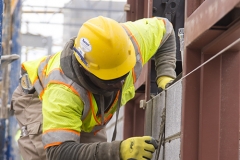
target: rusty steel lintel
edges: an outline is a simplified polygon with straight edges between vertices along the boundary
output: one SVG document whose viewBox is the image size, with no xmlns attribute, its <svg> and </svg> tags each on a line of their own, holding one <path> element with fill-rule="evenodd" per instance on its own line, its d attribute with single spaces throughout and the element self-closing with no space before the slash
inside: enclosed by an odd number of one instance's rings
<svg viewBox="0 0 240 160">
<path fill-rule="evenodd" d="M 218 29 L 214 30 L 210 29 L 212 30 L 208 30 L 201 36 L 205 38 L 203 40 L 203 38 L 200 40 L 196 41 L 196 42 L 191 44 L 191 48 L 197 49 L 201 49 L 205 47 L 207 45 L 213 41 L 213 39 L 215 39 L 225 31 L 223 30 Z"/>
<path fill-rule="evenodd" d="M 200 36 L 204 35 L 203 34 L 230 11 L 240 3 L 240 0 L 233 0 L 229 1 L 223 0 L 206 0 L 188 17 L 186 17 L 185 24 L 185 34 L 184 38 L 185 46 L 189 46 L 193 43 L 200 38 L 205 38 Z"/>
<path fill-rule="evenodd" d="M 213 54 L 218 52 L 229 45 L 235 41 L 240 38 L 240 21 L 237 22 L 237 23 L 222 34 L 210 43 L 207 46 L 202 49 L 202 53 L 205 54 Z M 230 50 L 234 51 L 235 49 L 235 51 L 240 49 L 240 45 L 237 45 Z"/>
<path fill-rule="evenodd" d="M 185 3 L 186 7 L 187 8 L 189 9 L 187 10 L 185 10 L 185 16 L 186 18 L 190 16 L 204 1 L 205 0 L 190 0 L 192 1 L 187 1 L 187 3 Z"/>
</svg>

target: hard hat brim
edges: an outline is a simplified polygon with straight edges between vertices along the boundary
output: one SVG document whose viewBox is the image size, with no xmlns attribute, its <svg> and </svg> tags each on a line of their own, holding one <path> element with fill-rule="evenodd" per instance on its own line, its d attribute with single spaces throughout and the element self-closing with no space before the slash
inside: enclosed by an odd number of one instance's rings
<svg viewBox="0 0 240 160">
<path fill-rule="evenodd" d="M 126 74 L 133 69 L 136 63 L 136 59 L 135 50 L 133 45 L 131 41 L 130 48 L 130 54 L 126 60 L 121 64 L 114 68 L 107 69 L 101 68 L 96 68 L 89 66 L 84 65 L 79 58 L 78 60 L 86 70 L 93 74 L 100 79 L 104 80 L 108 80 L 115 79 L 121 77 Z"/>
</svg>

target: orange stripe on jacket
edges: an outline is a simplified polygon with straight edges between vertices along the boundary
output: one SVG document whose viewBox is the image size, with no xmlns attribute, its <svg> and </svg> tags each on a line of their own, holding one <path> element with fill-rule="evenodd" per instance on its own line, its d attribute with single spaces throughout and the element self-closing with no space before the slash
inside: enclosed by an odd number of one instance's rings
<svg viewBox="0 0 240 160">
<path fill-rule="evenodd" d="M 55 80 L 51 80 L 50 82 L 49 80 L 49 83 L 62 84 L 68 87 L 70 88 L 68 89 L 70 89 L 78 96 L 80 96 L 76 90 L 75 90 L 73 86 L 72 88 L 72 86 L 67 84 L 60 81 Z"/>
<path fill-rule="evenodd" d="M 94 118 L 96 122 L 97 122 L 100 126 L 101 124 L 98 120 L 95 114 L 94 110 L 91 96 L 89 92 L 88 91 L 88 96 L 90 100 L 90 105 L 92 112 Z"/>
<path fill-rule="evenodd" d="M 138 52 L 140 53 L 140 57 L 142 64 L 143 62 L 142 56 L 139 45 L 136 39 L 133 35 L 131 31 L 125 26 L 124 25 L 123 23 L 122 25 L 126 30 L 129 34 L 130 36 L 131 37 L 132 37 L 134 42 L 136 43 Z"/>
<path fill-rule="evenodd" d="M 49 147 L 59 145 L 63 143 L 61 142 L 53 142 L 55 143 L 51 143 L 49 144 L 44 146 L 44 150 L 45 149 Z"/>
<path fill-rule="evenodd" d="M 73 133 L 78 135 L 79 136 L 80 136 L 80 132 L 75 131 L 70 129 L 62 128 L 57 128 L 53 129 L 50 129 L 43 132 L 43 134 L 45 134 L 49 132 L 53 132 L 64 131 Z"/>
</svg>

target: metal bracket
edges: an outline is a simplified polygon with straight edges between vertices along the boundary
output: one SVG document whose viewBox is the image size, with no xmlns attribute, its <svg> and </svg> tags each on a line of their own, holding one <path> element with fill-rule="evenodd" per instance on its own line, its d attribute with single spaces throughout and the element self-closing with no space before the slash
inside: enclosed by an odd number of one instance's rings
<svg viewBox="0 0 240 160">
<path fill-rule="evenodd" d="M 145 109 L 146 107 L 146 100 L 140 100 L 140 108 Z"/>
<path fill-rule="evenodd" d="M 179 5 L 179 0 L 168 0 L 170 1 L 166 2 L 166 5 L 164 13 L 166 18 L 167 18 L 171 23 L 175 15 Z"/>
<path fill-rule="evenodd" d="M 168 0 L 161 0 L 162 3 L 167 3 Z"/>
<path fill-rule="evenodd" d="M 124 9 L 124 11 L 130 11 L 130 4 L 125 4 Z"/>
</svg>

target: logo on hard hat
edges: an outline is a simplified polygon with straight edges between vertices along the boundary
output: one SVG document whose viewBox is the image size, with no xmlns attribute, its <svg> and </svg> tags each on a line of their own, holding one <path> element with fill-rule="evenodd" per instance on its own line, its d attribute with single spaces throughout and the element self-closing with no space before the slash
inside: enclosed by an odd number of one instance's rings
<svg viewBox="0 0 240 160">
<path fill-rule="evenodd" d="M 85 52 L 90 52 L 92 49 L 92 47 L 88 39 L 86 38 L 81 38 L 80 41 L 80 45 L 81 49 Z"/>
</svg>

